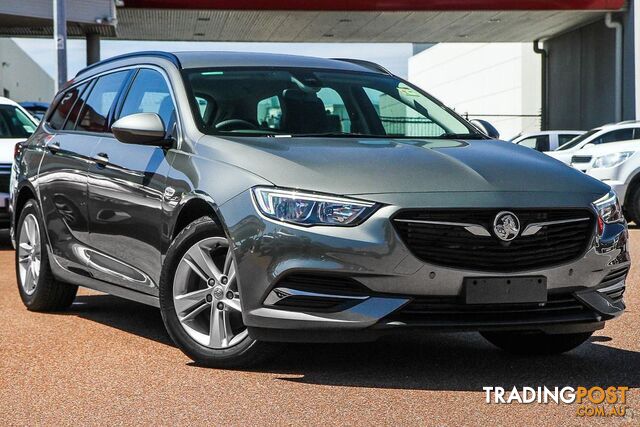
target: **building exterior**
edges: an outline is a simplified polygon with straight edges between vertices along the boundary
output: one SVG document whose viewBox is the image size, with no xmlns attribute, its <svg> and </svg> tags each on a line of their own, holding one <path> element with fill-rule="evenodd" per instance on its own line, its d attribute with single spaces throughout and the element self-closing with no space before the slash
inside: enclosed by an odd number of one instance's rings
<svg viewBox="0 0 640 427">
<path fill-rule="evenodd" d="M 8 38 L 0 38 L 0 95 L 11 99 L 17 102 L 30 101 L 50 102 L 54 94 L 54 79 L 43 69 L 13 41 Z"/>
<path fill-rule="evenodd" d="M 540 130 L 541 96 L 541 57 L 534 52 L 531 43 L 442 43 L 421 52 L 409 59 L 409 80 L 453 108 L 460 114 L 471 119 L 480 118 L 491 122 L 499 131 L 502 138 L 509 138 L 519 133 Z"/>
</svg>

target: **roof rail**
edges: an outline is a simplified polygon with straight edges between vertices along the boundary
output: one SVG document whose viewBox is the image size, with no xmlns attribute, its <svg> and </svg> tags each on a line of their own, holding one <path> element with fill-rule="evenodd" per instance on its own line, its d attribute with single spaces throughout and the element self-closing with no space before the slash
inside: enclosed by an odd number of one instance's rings
<svg viewBox="0 0 640 427">
<path fill-rule="evenodd" d="M 88 66 L 79 71 L 76 75 L 76 77 L 102 65 L 118 60 L 123 59 L 135 57 L 148 56 L 152 56 L 167 59 L 179 68 L 181 68 L 181 64 L 178 58 L 175 54 L 167 52 L 161 51 L 139 51 L 115 56 L 98 62 Z"/>
<path fill-rule="evenodd" d="M 340 61 L 347 62 L 362 66 L 369 69 L 391 75 L 392 73 L 384 67 L 376 63 L 370 61 L 357 59 L 345 58 L 329 58 L 331 59 Z"/>
</svg>

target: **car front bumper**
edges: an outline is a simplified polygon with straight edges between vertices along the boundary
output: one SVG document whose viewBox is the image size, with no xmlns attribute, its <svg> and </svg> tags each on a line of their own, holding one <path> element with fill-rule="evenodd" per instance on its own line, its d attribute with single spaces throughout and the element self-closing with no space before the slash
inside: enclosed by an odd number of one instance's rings
<svg viewBox="0 0 640 427">
<path fill-rule="evenodd" d="M 514 273 L 498 273 L 457 269 L 428 264 L 415 257 L 405 245 L 389 219 L 409 203 L 397 198 L 402 204 L 383 206 L 361 225 L 354 227 L 303 227 L 282 223 L 265 218 L 256 210 L 249 192 L 244 192 L 220 207 L 226 230 L 233 243 L 243 308 L 243 319 L 253 337 L 265 340 L 292 341 L 311 341 L 368 340 L 397 329 L 418 328 L 455 330 L 538 330 L 557 333 L 600 329 L 604 321 L 620 315 L 625 307 L 622 299 L 629 262 L 626 225 L 620 224 L 607 225 L 602 237 L 595 237 L 583 256 L 572 262 L 547 268 Z M 532 304 L 466 305 L 462 299 L 465 278 L 508 277 L 527 277 L 544 276 L 547 282 L 548 302 Z M 318 309 L 317 305 L 278 304 L 286 299 L 308 301 L 309 297 L 319 299 L 336 300 L 335 310 Z M 521 195 L 504 196 L 511 206 L 528 203 Z M 309 290 L 304 280 L 324 282 L 324 291 Z M 425 207 L 427 196 L 411 195 L 412 204 Z M 564 203 L 576 205 L 571 196 L 565 196 Z M 495 206 L 496 201 L 489 197 L 484 203 Z M 538 203 L 547 203 L 542 196 Z"/>
</svg>

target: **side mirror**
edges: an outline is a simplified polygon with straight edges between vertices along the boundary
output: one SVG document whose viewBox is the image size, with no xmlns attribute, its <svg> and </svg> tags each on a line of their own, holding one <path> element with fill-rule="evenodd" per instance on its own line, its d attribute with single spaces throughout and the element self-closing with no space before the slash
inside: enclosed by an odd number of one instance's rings
<svg viewBox="0 0 640 427">
<path fill-rule="evenodd" d="M 494 139 L 499 139 L 500 135 L 499 131 L 492 125 L 488 121 L 480 119 L 476 119 L 469 121 L 471 123 L 488 136 Z"/>
<path fill-rule="evenodd" d="M 116 139 L 124 143 L 130 144 L 153 145 L 163 146 L 167 143 L 165 126 L 160 116 L 155 113 L 136 113 L 118 119 L 112 126 L 112 131 Z"/>
</svg>

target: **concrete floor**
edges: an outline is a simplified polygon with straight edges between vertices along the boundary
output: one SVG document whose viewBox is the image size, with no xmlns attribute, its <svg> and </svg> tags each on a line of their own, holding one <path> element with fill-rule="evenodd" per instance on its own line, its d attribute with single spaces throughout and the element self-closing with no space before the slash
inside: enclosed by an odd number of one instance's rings
<svg viewBox="0 0 640 427">
<path fill-rule="evenodd" d="M 281 357 L 257 370 L 220 370 L 197 367 L 170 342 L 157 309 L 84 290 L 68 312 L 51 314 L 28 312 L 22 305 L 16 287 L 13 263 L 14 254 L 5 236 L 0 236 L 0 422 L 4 425 L 150 424 L 195 425 L 211 424 L 346 425 L 458 425 L 479 424 L 576 425 L 587 421 L 576 417 L 576 405 L 489 405 L 484 402 L 483 386 L 599 386 L 632 386 L 627 403 L 630 424 L 640 422 L 640 380 L 639 269 L 635 265 L 628 281 L 627 312 L 578 349 L 562 356 L 532 358 L 508 356 L 471 333 L 424 335 L 411 338 L 392 338 L 369 344 L 345 345 L 283 345 Z M 640 252 L 640 230 L 631 230 L 632 254 L 638 259 Z"/>
</svg>

